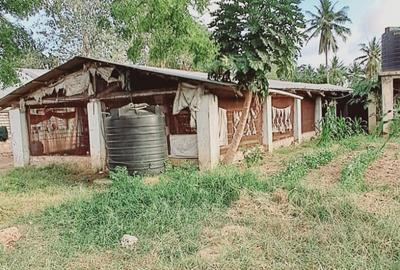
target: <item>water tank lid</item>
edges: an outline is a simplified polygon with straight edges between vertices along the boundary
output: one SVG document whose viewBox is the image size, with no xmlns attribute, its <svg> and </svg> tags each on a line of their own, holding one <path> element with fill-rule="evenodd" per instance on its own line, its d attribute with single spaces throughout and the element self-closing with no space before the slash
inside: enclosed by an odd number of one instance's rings
<svg viewBox="0 0 400 270">
<path fill-rule="evenodd" d="M 124 106 L 118 109 L 112 109 L 111 112 L 111 117 L 114 118 L 118 118 L 121 116 L 131 116 L 129 117 L 136 116 L 142 116 L 161 115 L 162 113 L 161 109 L 158 105 L 156 106 L 151 106 L 145 103 L 135 104 L 131 103 L 129 104 Z"/>
</svg>

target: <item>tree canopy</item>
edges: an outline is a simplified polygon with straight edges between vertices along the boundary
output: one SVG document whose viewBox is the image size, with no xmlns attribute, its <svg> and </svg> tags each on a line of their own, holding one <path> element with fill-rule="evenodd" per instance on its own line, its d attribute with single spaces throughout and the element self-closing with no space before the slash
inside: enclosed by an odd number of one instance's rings
<svg viewBox="0 0 400 270">
<path fill-rule="evenodd" d="M 104 58 L 123 62 L 127 61 L 127 51 L 130 43 L 119 36 L 111 19 L 111 14 L 112 0 L 41 0 L 43 8 L 48 16 L 48 20 L 45 23 L 48 27 L 44 37 L 49 40 L 49 52 L 54 55 L 62 62 L 76 55 L 80 55 L 98 58 Z"/>
<path fill-rule="evenodd" d="M 152 1 L 130 0 L 116 0 L 112 6 L 112 15 L 122 34 L 126 39 L 130 40 L 130 47 L 128 51 L 128 56 L 131 61 L 139 63 L 144 63 L 164 67 L 201 70 L 206 69 L 213 59 L 216 51 L 214 43 L 210 40 L 208 30 L 203 26 L 190 14 L 190 10 L 202 13 L 208 5 L 209 0 L 162 0 Z"/>
<path fill-rule="evenodd" d="M 367 78 L 373 80 L 377 80 L 379 73 L 381 65 L 381 45 L 377 38 L 375 37 L 367 43 L 360 44 L 362 55 L 355 60 L 360 61 L 360 64 L 364 67 L 365 73 Z"/>
<path fill-rule="evenodd" d="M 39 0 L 2 0 L 0 3 L 0 82 L 4 85 L 10 85 L 18 82 L 18 80 L 15 69 L 17 63 L 19 63 L 21 57 L 25 54 L 34 50 L 34 44 L 28 33 L 20 26 L 10 21 L 7 15 L 19 18 L 25 17 L 31 14 L 39 5 Z"/>
<path fill-rule="evenodd" d="M 213 28 L 213 37 L 220 47 L 218 60 L 209 74 L 211 78 L 219 80 L 232 80 L 237 82 L 242 88 L 261 93 L 266 94 L 268 90 L 268 80 L 267 75 L 276 65 L 278 74 L 286 73 L 292 66 L 293 61 L 298 57 L 303 38 L 301 30 L 304 26 L 304 17 L 299 6 L 301 0 L 282 0 L 278 1 L 266 0 L 224 0 L 219 2 L 219 8 L 213 13 L 214 19 L 210 26 Z"/>
</svg>

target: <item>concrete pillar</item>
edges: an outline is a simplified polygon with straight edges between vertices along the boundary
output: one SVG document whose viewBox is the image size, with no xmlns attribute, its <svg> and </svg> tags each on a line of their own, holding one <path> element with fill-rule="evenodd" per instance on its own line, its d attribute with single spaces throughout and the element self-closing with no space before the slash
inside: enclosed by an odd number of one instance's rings
<svg viewBox="0 0 400 270">
<path fill-rule="evenodd" d="M 301 113 L 302 115 L 301 108 L 301 99 L 294 99 L 294 137 L 296 142 L 301 143 L 302 139 L 302 120 Z"/>
<path fill-rule="evenodd" d="M 394 91 L 393 78 L 391 77 L 382 77 L 382 105 L 383 123 L 384 121 L 383 128 L 383 132 L 385 133 L 389 133 L 390 131 L 390 123 L 393 118 L 393 101 Z"/>
<path fill-rule="evenodd" d="M 377 103 L 375 95 L 370 93 L 368 96 L 368 129 L 369 133 L 373 133 L 376 129 L 377 125 Z"/>
<path fill-rule="evenodd" d="M 315 130 L 318 131 L 319 131 L 320 127 L 320 123 L 321 123 L 323 117 L 322 108 L 322 97 L 318 96 L 317 97 L 315 101 Z"/>
<path fill-rule="evenodd" d="M 102 110 L 103 104 L 98 100 L 95 99 L 90 101 L 87 105 L 88 116 L 89 130 L 89 134 L 90 150 L 92 170 L 96 171 L 100 171 L 105 169 L 106 165 L 106 154 L 105 133 L 103 119 Z"/>
<path fill-rule="evenodd" d="M 220 157 L 219 134 L 219 128 L 218 121 L 219 117 L 218 108 L 218 99 L 215 95 L 209 94 L 205 94 L 201 99 L 199 110 L 197 113 L 197 132 L 198 154 L 199 166 L 200 170 L 208 170 L 214 168 L 218 165 Z"/>
<path fill-rule="evenodd" d="M 26 113 L 19 108 L 14 108 L 9 111 L 9 116 L 11 132 L 12 146 L 13 155 L 14 161 L 14 167 L 23 167 L 29 165 L 30 160 L 29 139 L 27 120 Z"/>
<path fill-rule="evenodd" d="M 265 101 L 263 105 L 263 144 L 267 146 L 268 152 L 272 152 L 273 150 L 273 141 L 272 120 L 272 98 L 269 94 L 269 96 L 267 96 Z"/>
</svg>

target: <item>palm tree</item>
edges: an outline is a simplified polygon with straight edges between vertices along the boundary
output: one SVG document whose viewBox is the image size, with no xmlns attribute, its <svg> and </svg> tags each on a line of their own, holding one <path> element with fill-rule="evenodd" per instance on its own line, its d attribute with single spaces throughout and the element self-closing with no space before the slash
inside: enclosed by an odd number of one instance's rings
<svg viewBox="0 0 400 270">
<path fill-rule="evenodd" d="M 307 21 L 310 26 L 306 31 L 306 33 L 311 33 L 308 40 L 319 37 L 320 40 L 319 45 L 319 54 L 325 54 L 326 66 L 328 70 L 328 55 L 329 51 L 337 52 L 338 48 L 337 40 L 337 36 L 341 38 L 344 41 L 346 41 L 348 36 L 351 34 L 351 30 L 345 26 L 347 23 L 351 23 L 351 21 L 347 14 L 349 8 L 348 6 L 344 7 L 337 11 L 336 10 L 336 3 L 332 3 L 331 0 L 320 0 L 320 5 L 315 7 L 317 13 L 313 13 L 307 10 L 307 13 L 311 18 Z"/>
<path fill-rule="evenodd" d="M 379 40 L 375 37 L 370 41 L 369 40 L 368 44 L 362 43 L 364 44 L 360 44 L 361 50 L 363 54 L 360 57 L 356 58 L 356 61 L 360 61 L 360 64 L 364 66 L 364 68 L 367 79 L 374 79 L 378 78 L 379 73 L 381 64 L 381 46 Z"/>
<path fill-rule="evenodd" d="M 347 69 L 343 62 L 339 60 L 340 59 L 336 56 L 335 55 L 331 62 L 331 66 L 328 72 L 329 74 L 329 78 L 331 79 L 331 83 L 342 86 L 345 85 L 347 77 Z"/>
<path fill-rule="evenodd" d="M 364 72 L 364 71 L 360 64 L 356 61 L 355 61 L 349 66 L 348 71 L 348 79 L 350 84 L 353 85 L 357 83 L 363 79 L 365 79 Z"/>
</svg>

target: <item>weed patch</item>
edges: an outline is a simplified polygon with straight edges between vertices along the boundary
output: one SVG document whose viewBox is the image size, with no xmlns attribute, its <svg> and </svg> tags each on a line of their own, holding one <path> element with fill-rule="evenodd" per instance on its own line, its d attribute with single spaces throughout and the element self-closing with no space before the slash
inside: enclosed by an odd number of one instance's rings
<svg viewBox="0 0 400 270">
<path fill-rule="evenodd" d="M 382 148 L 372 147 L 362 152 L 350 161 L 343 169 L 341 173 L 340 180 L 341 185 L 344 189 L 349 191 L 364 190 L 366 189 L 366 187 L 363 176 L 365 171 L 372 162 L 377 159 L 381 152 L 382 152 Z"/>
<path fill-rule="evenodd" d="M 288 190 L 294 189 L 298 184 L 301 178 L 302 178 L 311 170 L 327 164 L 334 158 L 335 154 L 334 152 L 328 149 L 324 149 L 310 154 L 304 155 L 290 162 L 284 170 L 268 179 L 266 189 L 266 191 L 272 191 L 279 187 Z"/>
</svg>

